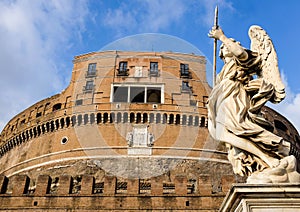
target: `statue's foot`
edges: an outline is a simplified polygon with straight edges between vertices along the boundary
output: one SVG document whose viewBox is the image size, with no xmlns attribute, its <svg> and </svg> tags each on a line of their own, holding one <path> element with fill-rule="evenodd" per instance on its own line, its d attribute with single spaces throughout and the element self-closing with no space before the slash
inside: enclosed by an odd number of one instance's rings
<svg viewBox="0 0 300 212">
<path fill-rule="evenodd" d="M 270 157 L 265 160 L 265 161 L 269 166 L 270 168 L 274 168 L 279 166 L 280 162 L 280 160 L 275 158 Z"/>
<path fill-rule="evenodd" d="M 296 160 L 294 156 L 287 156 L 279 161 L 280 163 L 277 167 L 273 168 L 267 168 L 260 172 L 256 172 L 249 176 L 247 180 L 247 183 L 263 183 L 261 184 L 268 183 L 299 183 L 300 181 L 300 174 L 297 172 L 296 167 Z"/>
</svg>

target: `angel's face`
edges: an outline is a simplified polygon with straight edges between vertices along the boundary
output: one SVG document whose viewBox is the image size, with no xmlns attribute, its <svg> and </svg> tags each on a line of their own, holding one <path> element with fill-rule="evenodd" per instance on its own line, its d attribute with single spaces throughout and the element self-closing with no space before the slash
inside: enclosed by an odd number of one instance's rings
<svg viewBox="0 0 300 212">
<path fill-rule="evenodd" d="M 222 44 L 220 48 L 220 56 L 221 54 L 224 58 L 228 57 L 232 57 L 233 56 L 232 52 L 230 52 L 228 48 L 227 49 L 226 45 Z"/>
</svg>

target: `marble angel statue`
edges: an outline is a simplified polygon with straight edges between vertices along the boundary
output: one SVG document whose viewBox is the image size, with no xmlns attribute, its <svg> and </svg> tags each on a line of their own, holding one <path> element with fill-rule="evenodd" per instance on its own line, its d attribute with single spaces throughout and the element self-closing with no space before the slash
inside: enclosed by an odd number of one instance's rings
<svg viewBox="0 0 300 212">
<path fill-rule="evenodd" d="M 285 96 L 285 88 L 280 77 L 276 53 L 271 40 L 267 33 L 260 26 L 251 26 L 249 30 L 249 36 L 251 40 L 251 50 L 246 49 L 233 39 L 226 36 L 220 27 L 213 27 L 208 36 L 221 41 L 220 52 L 219 56 L 224 61 L 224 65 L 217 77 L 216 82 L 208 101 L 208 125 L 209 131 L 212 137 L 220 142 L 224 142 L 228 150 L 228 158 L 232 165 L 235 173 L 244 176 L 248 176 L 247 182 L 254 183 L 265 182 L 269 183 L 282 182 L 276 179 L 276 175 L 280 177 L 285 173 L 288 166 L 295 166 L 295 160 L 294 156 L 290 156 L 290 143 L 278 136 L 267 130 L 270 125 L 266 119 L 264 119 L 261 113 L 261 108 L 269 101 L 275 103 L 281 102 Z M 284 182 L 289 182 L 294 181 L 286 176 Z M 295 182 L 300 179 L 296 177 Z"/>
</svg>

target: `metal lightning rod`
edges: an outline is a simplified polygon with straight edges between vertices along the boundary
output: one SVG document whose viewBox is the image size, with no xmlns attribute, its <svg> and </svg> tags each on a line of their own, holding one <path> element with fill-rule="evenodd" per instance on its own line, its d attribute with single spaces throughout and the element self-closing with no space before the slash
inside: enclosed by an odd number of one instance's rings
<svg viewBox="0 0 300 212">
<path fill-rule="evenodd" d="M 216 67 L 217 51 L 217 39 L 214 39 L 214 50 L 213 65 L 213 87 L 215 86 L 216 82 Z M 214 25 L 214 28 L 217 29 L 218 27 L 218 6 L 216 6 L 215 9 Z"/>
</svg>

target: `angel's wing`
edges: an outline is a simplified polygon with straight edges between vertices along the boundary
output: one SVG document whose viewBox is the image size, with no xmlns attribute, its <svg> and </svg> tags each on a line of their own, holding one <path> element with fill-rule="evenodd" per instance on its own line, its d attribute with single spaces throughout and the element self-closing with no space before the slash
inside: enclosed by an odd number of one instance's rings
<svg viewBox="0 0 300 212">
<path fill-rule="evenodd" d="M 260 77 L 262 77 L 274 86 L 275 90 L 273 97 L 270 101 L 274 103 L 278 103 L 282 101 L 285 97 L 285 87 L 281 79 L 279 70 L 278 65 L 278 61 L 276 52 L 273 45 L 272 41 L 264 29 L 259 26 L 254 25 L 250 27 L 248 33 L 251 40 L 251 50 L 258 53 L 262 60 L 262 72 Z"/>
</svg>

